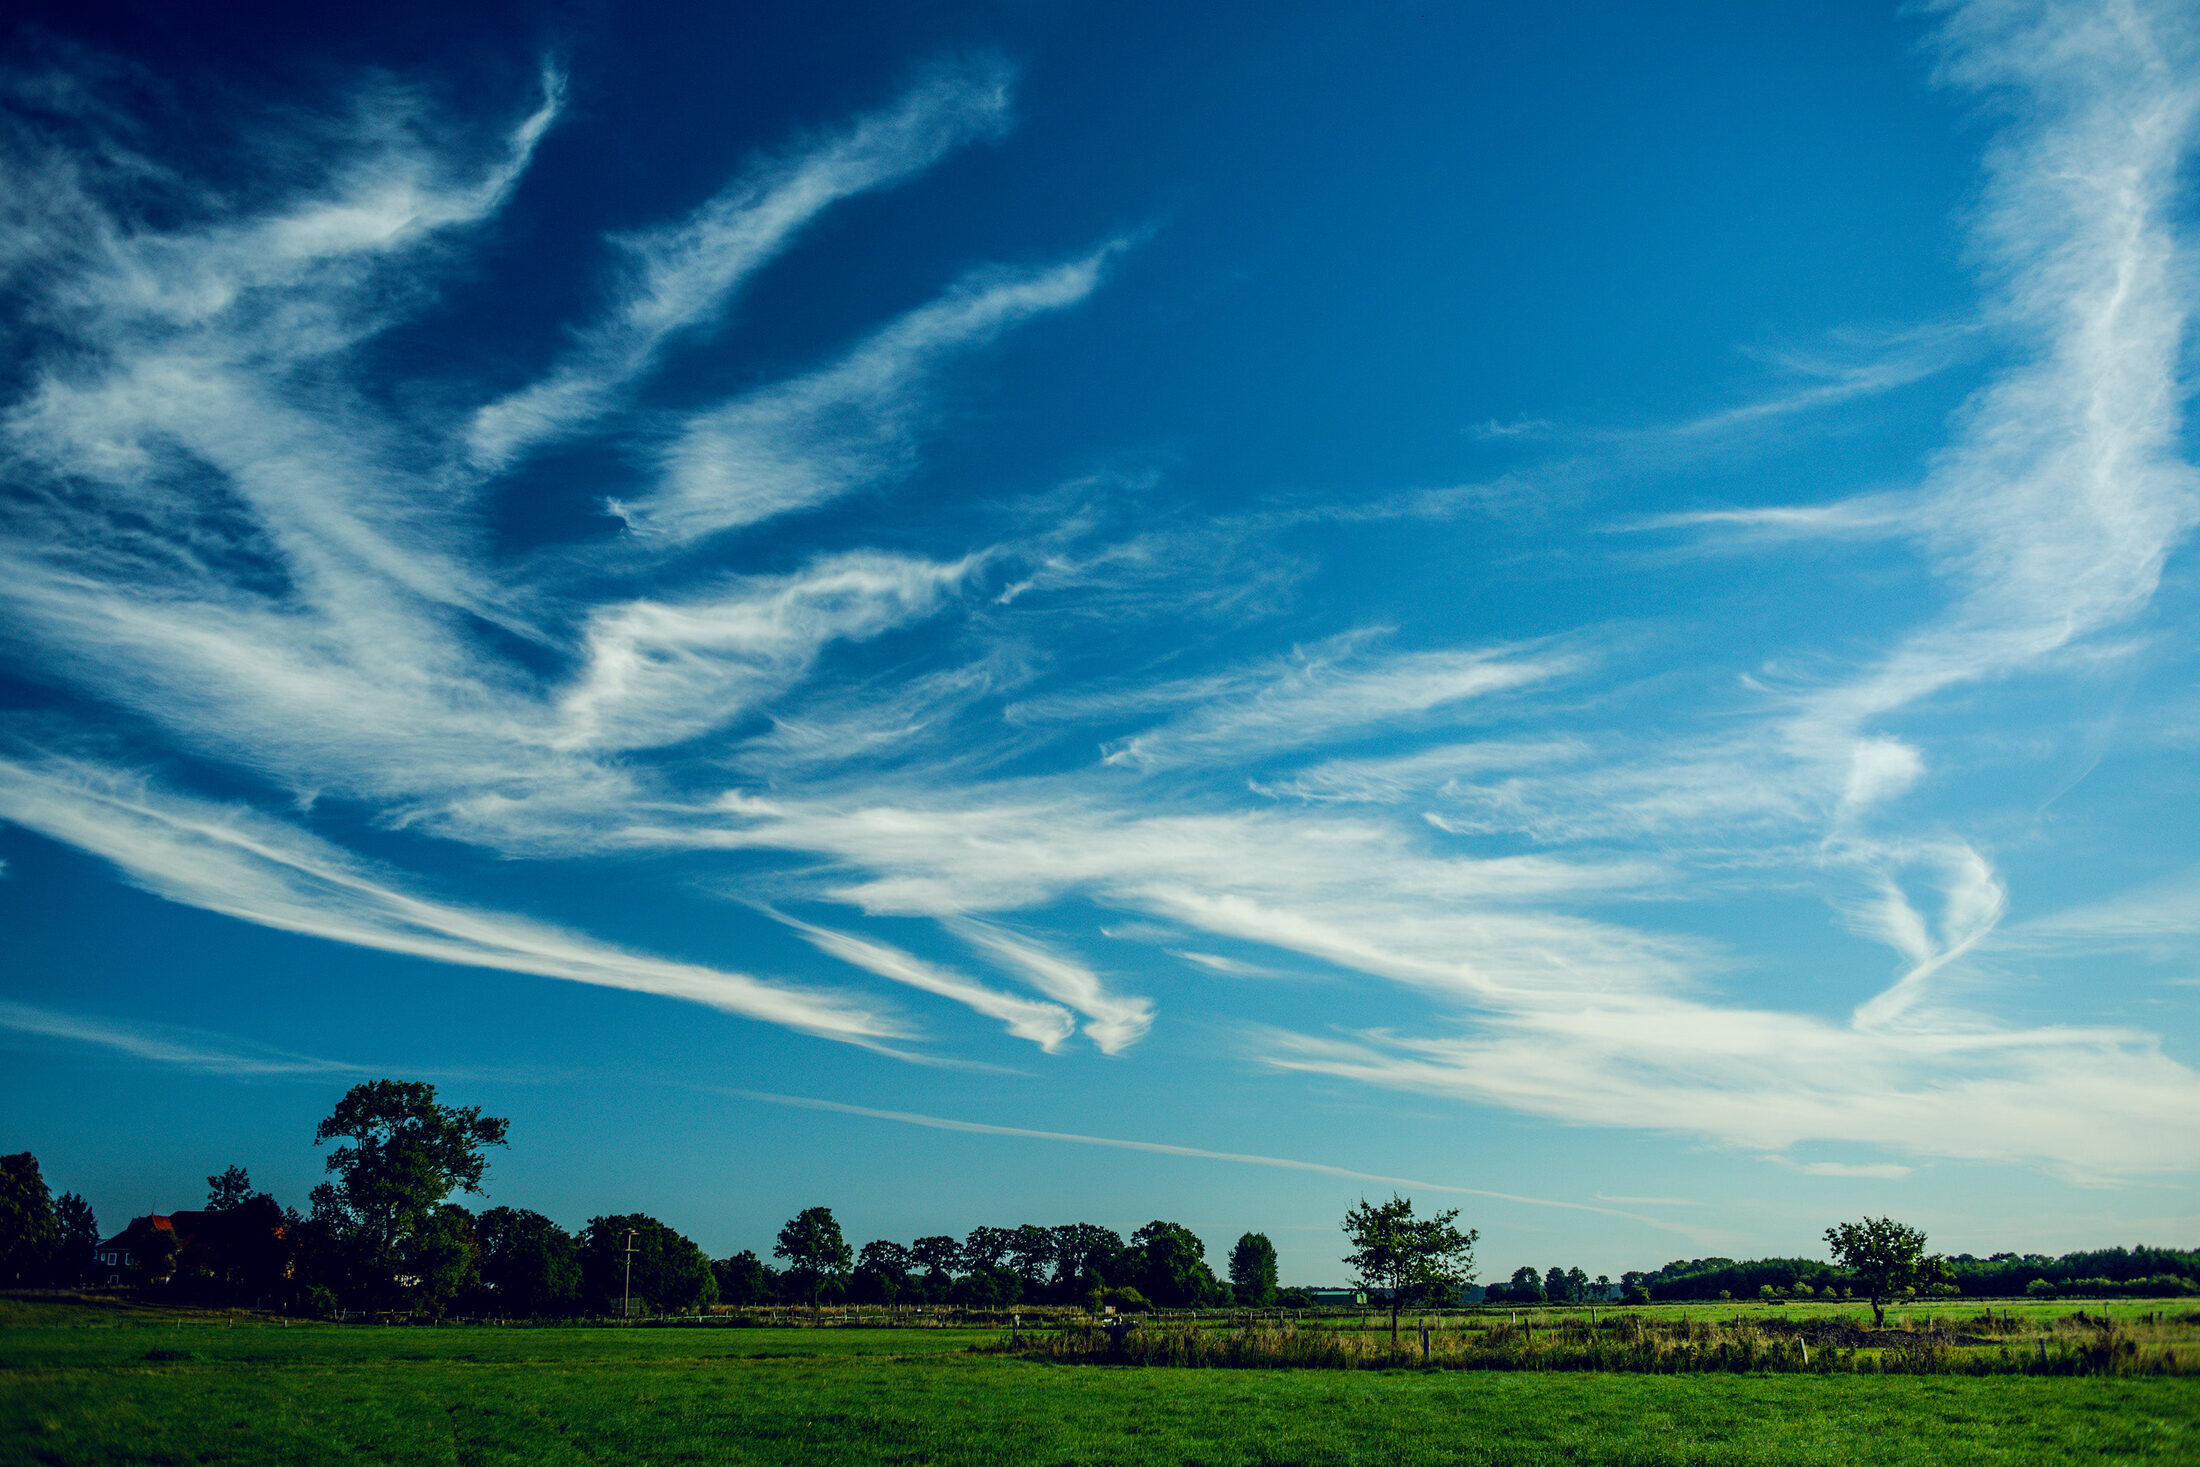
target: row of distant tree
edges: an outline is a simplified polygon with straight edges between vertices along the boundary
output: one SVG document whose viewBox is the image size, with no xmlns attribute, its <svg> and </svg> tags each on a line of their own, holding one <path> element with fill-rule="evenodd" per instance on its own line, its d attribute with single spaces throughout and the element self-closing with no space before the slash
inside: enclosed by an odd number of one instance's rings
<svg viewBox="0 0 2200 1467">
<path fill-rule="evenodd" d="M 481 1189 L 488 1149 L 505 1144 L 507 1121 L 439 1102 L 430 1084 L 381 1080 L 353 1087 L 315 1131 L 329 1171 L 302 1214 L 255 1189 L 242 1166 L 210 1178 L 206 1207 L 136 1220 L 104 1244 L 90 1205 L 74 1192 L 52 1197 L 31 1154 L 0 1157 L 0 1285 L 76 1284 L 113 1278 L 189 1298 L 326 1312 L 340 1308 L 534 1317 L 608 1312 L 630 1299 L 651 1312 L 684 1312 L 715 1304 L 1064 1304 L 1125 1309 L 1313 1304 L 1308 1291 L 1279 1289 L 1275 1247 L 1261 1232 L 1243 1233 L 1216 1272 L 1199 1237 L 1181 1224 L 1155 1219 L 1126 1238 L 1099 1224 L 973 1228 L 969 1233 L 850 1244 L 829 1208 L 808 1208 L 785 1224 L 767 1260 L 750 1250 L 716 1262 L 677 1230 L 642 1212 L 595 1217 L 575 1234 L 537 1212 L 501 1206 L 474 1213 L 449 1198 Z M 1520 1269 L 1483 1297 L 1513 1303 L 1857 1296 L 1879 1308 L 1899 1293 L 2078 1295 L 2200 1293 L 2200 1253 L 2147 1247 L 2046 1256 L 1928 1256 L 1924 1234 L 1885 1218 L 1828 1229 L 1831 1260 L 1707 1258 L 1673 1262 L 1658 1270 L 1591 1279 L 1579 1268 Z M 1408 1199 L 1356 1206 L 1343 1222 L 1354 1279 L 1393 1314 L 1410 1302 L 1453 1304 L 1472 1287 L 1474 1231 L 1454 1228 L 1455 1212 L 1417 1218 Z"/>
<path fill-rule="evenodd" d="M 1508 1283 L 1493 1283 L 1487 1286 L 1484 1297 L 1487 1302 L 1524 1304 L 1594 1302 L 1616 1298 L 1619 1292 L 1606 1275 L 1590 1279 L 1580 1267 L 1564 1268 L 1554 1265 L 1541 1275 L 1533 1266 L 1525 1266 L 1515 1271 Z"/>
<path fill-rule="evenodd" d="M 2142 1245 L 2073 1252 L 2059 1257 L 2003 1252 L 1984 1258 L 1962 1253 L 1942 1258 L 1940 1276 L 1920 1287 L 1926 1295 L 1990 1297 L 2171 1297 L 2200 1294 L 2200 1252 Z M 1623 1273 L 1619 1285 L 1620 1297 L 1645 1301 L 1775 1298 L 1840 1297 L 1852 1282 L 1844 1272 L 1821 1260 L 1794 1258 L 1742 1260 L 1714 1257 L 1674 1261 L 1655 1271 Z"/>
<path fill-rule="evenodd" d="M 962 1238 L 943 1235 L 851 1246 L 829 1208 L 808 1208 L 781 1229 L 769 1263 L 751 1250 L 715 1262 L 677 1230 L 643 1212 L 595 1217 L 575 1234 L 540 1213 L 501 1205 L 477 1213 L 449 1200 L 454 1193 L 480 1190 L 488 1148 L 504 1145 L 507 1121 L 439 1102 L 430 1084 L 382 1080 L 354 1087 L 316 1130 L 315 1145 L 329 1144 L 328 1180 L 314 1189 L 307 1213 L 283 1207 L 237 1166 L 210 1178 L 206 1207 L 134 1220 L 104 1247 L 90 1204 L 74 1192 L 52 1198 L 33 1155 L 0 1158 L 0 1283 L 73 1285 L 113 1278 L 186 1297 L 325 1311 L 341 1308 L 552 1316 L 608 1311 L 630 1299 L 652 1312 L 687 1312 L 716 1302 L 1004 1305 L 1058 1302 L 1124 1309 L 1312 1303 L 1303 1291 L 1279 1291 L 1275 1248 L 1263 1233 L 1240 1236 L 1218 1276 L 1199 1237 L 1181 1224 L 1156 1219 L 1126 1238 L 1099 1224 L 975 1228 Z"/>
</svg>

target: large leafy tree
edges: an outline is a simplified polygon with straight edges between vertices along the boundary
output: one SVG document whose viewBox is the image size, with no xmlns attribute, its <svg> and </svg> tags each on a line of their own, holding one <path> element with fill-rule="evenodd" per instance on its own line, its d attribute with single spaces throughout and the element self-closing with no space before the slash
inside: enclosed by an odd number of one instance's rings
<svg viewBox="0 0 2200 1467">
<path fill-rule="evenodd" d="M 1397 1344 L 1400 1312 L 1411 1303 L 1454 1295 L 1474 1279 L 1473 1247 L 1478 1238 L 1478 1230 L 1459 1231 L 1454 1225 L 1458 1210 L 1443 1211 L 1426 1218 L 1416 1218 L 1411 1200 L 1394 1195 L 1390 1202 L 1373 1206 L 1364 1200 L 1349 1211 L 1342 1227 L 1354 1249 L 1342 1260 L 1355 1270 L 1359 1286 L 1384 1293 L 1389 1303 L 1393 1344 Z"/>
<path fill-rule="evenodd" d="M 925 1270 L 925 1284 L 928 1296 L 934 1300 L 944 1299 L 950 1291 L 954 1275 L 963 1267 L 963 1253 L 961 1241 L 949 1235 L 930 1235 L 916 1238 L 910 1247 L 914 1263 Z"/>
<path fill-rule="evenodd" d="M 721 1301 L 741 1305 L 773 1302 L 778 1296 L 778 1274 L 752 1250 L 746 1250 L 711 1265 Z"/>
<path fill-rule="evenodd" d="M 414 1306 L 439 1316 L 462 1296 L 474 1293 L 480 1287 L 480 1250 L 472 1214 L 456 1204 L 444 1203 L 403 1239 L 402 1255 L 406 1272 L 414 1281 Z"/>
<path fill-rule="evenodd" d="M 1512 1274 L 1506 1297 L 1515 1302 L 1526 1303 L 1542 1302 L 1548 1297 L 1543 1279 L 1532 1265 L 1524 1265 Z"/>
<path fill-rule="evenodd" d="M 1014 1230 L 991 1226 L 980 1226 L 972 1229 L 963 1241 L 961 1253 L 964 1276 L 956 1285 L 952 1296 L 957 1302 L 970 1307 L 1002 1307 L 1016 1302 L 1023 1292 L 1023 1279 L 1008 1265 L 1018 1239 Z"/>
<path fill-rule="evenodd" d="M 1913 1286 L 1943 1278 L 1949 1271 L 1939 1255 L 1926 1255 L 1926 1233 L 1885 1217 L 1829 1226 L 1824 1235 L 1835 1264 L 1851 1275 L 1857 1288 L 1866 1293 L 1874 1313 L 1875 1327 L 1883 1326 L 1885 1305 L 1890 1298 Z"/>
<path fill-rule="evenodd" d="M 1233 1247 L 1229 1261 L 1229 1275 L 1239 1303 L 1262 1308 L 1273 1303 L 1277 1295 L 1278 1269 L 1276 1250 L 1265 1234 L 1249 1232 L 1241 1236 Z"/>
<path fill-rule="evenodd" d="M 993 1273 L 1001 1269 L 1015 1241 L 1013 1230 L 990 1226 L 980 1226 L 972 1229 L 963 1241 L 961 1256 L 965 1271 Z"/>
<path fill-rule="evenodd" d="M 485 1147 L 505 1144 L 508 1121 L 482 1115 L 479 1108 L 439 1105 L 432 1084 L 384 1080 L 354 1086 L 316 1130 L 315 1145 L 340 1140 L 325 1162 L 332 1179 L 313 1189 L 314 1216 L 328 1227 L 349 1257 L 359 1286 L 372 1295 L 386 1294 L 396 1273 L 405 1272 L 404 1246 L 415 1233 L 448 1231 L 436 1212 L 454 1191 L 480 1192 L 486 1166 Z"/>
<path fill-rule="evenodd" d="M 1054 1237 L 1056 1262 L 1055 1289 L 1059 1296 L 1070 1299 L 1085 1298 L 1128 1277 L 1123 1262 L 1126 1249 L 1122 1237 L 1112 1230 L 1088 1222 L 1060 1225 L 1051 1230 Z"/>
<path fill-rule="evenodd" d="M 498 1206 L 483 1212 L 473 1227 L 480 1251 L 480 1278 L 490 1291 L 494 1309 L 509 1316 L 532 1317 L 571 1314 L 580 1306 L 581 1274 L 578 1247 L 569 1233 L 545 1215 L 527 1210 Z"/>
<path fill-rule="evenodd" d="M 1005 1263 L 1020 1281 L 1022 1295 L 1035 1299 L 1045 1290 L 1055 1269 L 1055 1238 L 1052 1229 L 1026 1223 L 1015 1230 L 1005 1251 Z"/>
<path fill-rule="evenodd" d="M 851 1295 L 862 1302 L 892 1304 L 909 1293 L 913 1260 L 909 1248 L 890 1240 L 875 1240 L 865 1244 L 858 1255 L 851 1285 Z"/>
<path fill-rule="evenodd" d="M 830 1209 L 822 1206 L 804 1209 L 780 1230 L 773 1252 L 788 1263 L 787 1276 L 795 1289 L 815 1305 L 827 1285 L 844 1286 L 853 1265 L 853 1253 Z"/>
<path fill-rule="evenodd" d="M 294 1258 L 292 1220 L 269 1194 L 252 1192 L 241 1168 L 231 1168 L 225 1176 L 243 1180 L 244 1192 L 226 1191 L 227 1205 L 209 1209 L 193 1245 L 196 1261 L 233 1297 L 262 1300 L 278 1292 Z"/>
<path fill-rule="evenodd" d="M 1206 1262 L 1204 1243 L 1185 1226 L 1157 1219 L 1134 1232 L 1129 1246 L 1139 1257 L 1135 1285 L 1147 1299 L 1164 1307 L 1189 1307 L 1214 1302 L 1227 1302 L 1222 1286 L 1214 1278 Z"/>
<path fill-rule="evenodd" d="M 0 1157 L 0 1282 L 15 1285 L 44 1283 L 54 1264 L 61 1240 L 51 1196 L 35 1155 L 25 1152 Z"/>
<path fill-rule="evenodd" d="M 655 1219 L 641 1213 L 592 1218 L 581 1235 L 580 1250 L 585 1289 L 589 1297 L 608 1306 L 625 1296 L 628 1276 L 628 1233 L 632 1233 L 631 1295 L 659 1313 L 692 1311 L 712 1302 L 718 1297 L 716 1277 L 708 1259 L 692 1241 Z"/>
</svg>

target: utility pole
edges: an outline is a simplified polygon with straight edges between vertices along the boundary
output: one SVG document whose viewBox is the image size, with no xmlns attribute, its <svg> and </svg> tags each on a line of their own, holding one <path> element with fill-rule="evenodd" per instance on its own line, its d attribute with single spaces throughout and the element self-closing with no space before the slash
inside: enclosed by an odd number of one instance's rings
<svg viewBox="0 0 2200 1467">
<path fill-rule="evenodd" d="M 631 1319 L 631 1279 L 632 1257 L 636 1250 L 633 1241 L 636 1230 L 629 1227 L 626 1231 L 625 1262 L 625 1283 L 622 1296 L 622 1319 Z"/>
</svg>

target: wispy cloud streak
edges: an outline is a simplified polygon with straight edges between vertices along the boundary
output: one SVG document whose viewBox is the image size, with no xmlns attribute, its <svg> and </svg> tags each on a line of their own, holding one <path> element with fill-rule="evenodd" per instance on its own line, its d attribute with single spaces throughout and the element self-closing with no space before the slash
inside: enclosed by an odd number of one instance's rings
<svg viewBox="0 0 2200 1467">
<path fill-rule="evenodd" d="M 507 466 L 532 448 L 584 429 L 621 403 L 623 391 L 654 366 L 669 339 L 716 319 L 746 280 L 789 246 L 802 229 L 837 202 L 914 176 L 967 142 L 998 136 L 1008 121 L 1010 74 L 999 61 L 937 71 L 914 87 L 893 107 L 866 117 L 785 160 L 765 165 L 737 180 L 679 224 L 638 231 L 617 241 L 626 259 L 625 279 L 605 317 L 582 332 L 572 351 L 543 379 L 478 410 L 468 432 L 469 449 L 476 463 L 491 469 Z"/>
<path fill-rule="evenodd" d="M 344 1062 L 287 1053 L 196 1031 L 119 1023 L 96 1017 L 66 1013 L 8 1000 L 0 1000 L 0 1029 L 41 1038 L 56 1039 L 108 1049 L 142 1060 L 211 1074 L 240 1077 L 313 1076 L 341 1077 L 368 1073 L 367 1067 Z"/>
<path fill-rule="evenodd" d="M 304 833 L 240 809 L 158 792 L 122 774 L 79 763 L 26 764 L 0 759 L 0 817 L 101 857 L 152 894 L 267 927 L 467 967 L 488 968 L 674 997 L 828 1038 L 871 1044 L 908 1035 L 895 1020 L 835 994 L 768 982 L 733 972 L 635 954 L 523 918 L 455 906 L 406 893 L 364 863 Z"/>
<path fill-rule="evenodd" d="M 1277 649 L 1270 617 L 1302 583 L 1291 534 L 1350 535 L 1529 497 L 1512 482 L 1209 520 L 1106 472 L 967 524 L 928 505 L 793 519 L 918 467 L 948 365 L 1017 326 L 1095 298 L 1120 242 L 1053 263 L 981 271 L 733 399 L 662 408 L 648 383 L 829 207 L 915 175 L 1006 124 L 1006 74 L 988 63 L 940 71 L 890 107 L 759 164 L 684 218 L 625 236 L 604 310 L 531 385 L 434 383 L 433 407 L 392 406 L 364 351 L 437 289 L 437 268 L 511 197 L 559 105 L 555 78 L 520 120 L 439 135 L 419 109 L 363 107 L 306 185 L 232 199 L 177 183 L 170 209 L 134 212 L 63 146 L 15 132 L 0 207 L 35 224 L 0 242 L 0 270 L 36 300 L 41 330 L 3 417 L 9 495 L 0 504 L 0 650 L 168 755 L 211 759 L 301 811 L 285 821 L 168 792 L 113 768 L 48 756 L 0 761 L 0 816 L 105 858 L 148 891 L 254 923 L 443 962 L 660 994 L 875 1049 L 911 1038 L 884 1002 L 667 960 L 449 900 L 309 833 L 315 800 L 355 800 L 364 817 L 513 857 L 643 851 L 771 879 L 775 896 L 935 924 L 903 948 L 826 921 L 782 920 L 869 990 L 959 1003 L 1042 1050 L 1128 1051 L 1160 1021 L 1078 915 L 1103 908 L 1188 964 L 1177 984 L 1264 972 L 1263 949 L 1324 980 L 1349 1028 L 1245 1031 L 1254 1062 L 1587 1125 L 1676 1131 L 1775 1156 L 1812 1141 L 2130 1176 L 2196 1163 L 2200 1081 L 2143 1033 L 1995 1020 L 1982 954 L 2177 936 L 2178 886 L 2004 930 L 2024 897 L 1988 834 L 1926 801 L 1965 768 L 1934 722 L 1952 694 L 2040 671 L 2143 611 L 2200 514 L 2200 488 L 2179 453 L 2191 272 L 2175 192 L 2200 107 L 2191 20 L 2169 6 L 1980 3 L 1941 10 L 1949 78 L 2017 98 L 1980 213 L 1990 326 L 1796 367 L 1802 387 L 1662 432 L 1672 452 L 1893 389 L 1991 336 L 2016 355 L 1965 408 L 1921 483 L 1809 506 L 1735 506 L 1652 522 L 1730 540 L 1903 538 L 1924 550 L 1926 611 L 1838 630 L 1837 649 L 1707 668 L 1679 660 L 1628 685 L 1627 659 L 1664 633 L 1591 628 L 1515 642 L 1444 637 L 1457 612 Z M 618 492 L 626 530 L 515 560 L 487 529 L 500 475 L 546 445 L 580 438 L 640 469 Z M 1712 939 L 1698 911 L 1808 889 L 1896 959 L 1860 978 L 1813 954 L 1779 969 Z M 995 1127 L 1003 1133 L 1286 1167 L 1282 1160 Z M 926 956 L 945 935 L 990 969 L 986 982 Z M 1909 1163 L 1869 1157 L 1799 1166 L 1886 1177 Z M 1192 624 L 1259 642 L 1203 645 Z"/>
<path fill-rule="evenodd" d="M 1143 1037 L 1152 1026 L 1155 1012 L 1147 999 L 1113 993 L 1093 969 L 1044 945 L 994 924 L 961 919 L 948 922 L 949 929 L 1022 977 L 1041 992 L 1085 1016 L 1084 1031 L 1104 1054 L 1116 1054 Z"/>
<path fill-rule="evenodd" d="M 1372 1173 L 1325 1164 L 1255 1154 L 1227 1152 L 1171 1144 L 1085 1135 L 950 1119 L 917 1113 L 877 1109 L 824 1100 L 745 1090 L 727 1092 L 760 1103 L 846 1114 L 946 1131 L 1077 1144 L 1328 1175 L 1354 1181 L 1456 1195 L 1482 1197 L 1516 1204 L 1582 1212 L 1624 1219 L 1656 1230 L 1694 1235 L 1692 1229 L 1618 1209 Z"/>
<path fill-rule="evenodd" d="M 611 504 L 635 533 L 685 541 L 815 506 L 905 469 L 923 414 L 923 396 L 914 386 L 948 352 L 974 348 L 1023 319 L 1076 305 L 1094 290 L 1113 247 L 1038 272 L 982 272 L 899 320 L 826 369 L 690 417 L 665 452 L 661 480 L 645 494 Z"/>
<path fill-rule="evenodd" d="M 887 943 L 804 922 L 780 912 L 770 914 L 798 932 L 811 944 L 828 955 L 892 981 L 948 999 L 1001 1022 L 1010 1034 L 1034 1043 L 1052 1054 L 1075 1032 L 1075 1018 L 1060 1005 L 1034 1001 L 985 987 L 961 974 Z"/>
</svg>

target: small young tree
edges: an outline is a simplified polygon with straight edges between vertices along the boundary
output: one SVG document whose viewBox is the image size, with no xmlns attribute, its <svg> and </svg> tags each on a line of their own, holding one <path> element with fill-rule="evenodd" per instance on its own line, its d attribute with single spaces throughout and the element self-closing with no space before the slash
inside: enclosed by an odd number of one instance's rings
<svg viewBox="0 0 2200 1467">
<path fill-rule="evenodd" d="M 803 1210 L 780 1231 L 773 1254 L 788 1261 L 788 1278 L 814 1307 L 827 1283 L 844 1284 L 853 1265 L 853 1255 L 830 1208 L 816 1207 Z"/>
<path fill-rule="evenodd" d="M 1415 1218 L 1411 1200 L 1394 1195 L 1390 1202 L 1371 1206 L 1364 1199 L 1348 1213 L 1342 1227 L 1354 1249 L 1342 1260 L 1355 1270 L 1358 1286 L 1386 1293 L 1390 1309 L 1393 1345 L 1397 1345 L 1400 1313 L 1409 1302 L 1455 1293 L 1474 1280 L 1473 1249 L 1479 1230 L 1458 1231 L 1453 1225 L 1458 1210 L 1445 1210 L 1425 1219 Z"/>
<path fill-rule="evenodd" d="M 1249 1232 L 1241 1236 L 1233 1248 L 1229 1260 L 1229 1274 L 1239 1302 L 1248 1306 L 1265 1307 L 1274 1303 L 1278 1285 L 1278 1267 L 1276 1251 L 1271 1241 L 1264 1234 Z"/>
<path fill-rule="evenodd" d="M 56 1199 L 54 1207 L 58 1246 L 53 1276 L 55 1282 L 66 1285 L 80 1285 L 93 1275 L 96 1264 L 96 1252 L 100 1237 L 96 1216 L 89 1202 L 78 1193 L 66 1192 Z"/>
<path fill-rule="evenodd" d="M 1874 1314 L 1875 1328 L 1883 1326 L 1885 1302 L 1906 1288 L 1946 1276 L 1948 1267 L 1939 1256 L 1925 1254 L 1927 1239 L 1922 1231 L 1884 1217 L 1866 1218 L 1859 1222 L 1838 1224 L 1826 1230 L 1825 1236 L 1835 1264 L 1853 1276 L 1856 1288 L 1867 1295 Z"/>
</svg>

